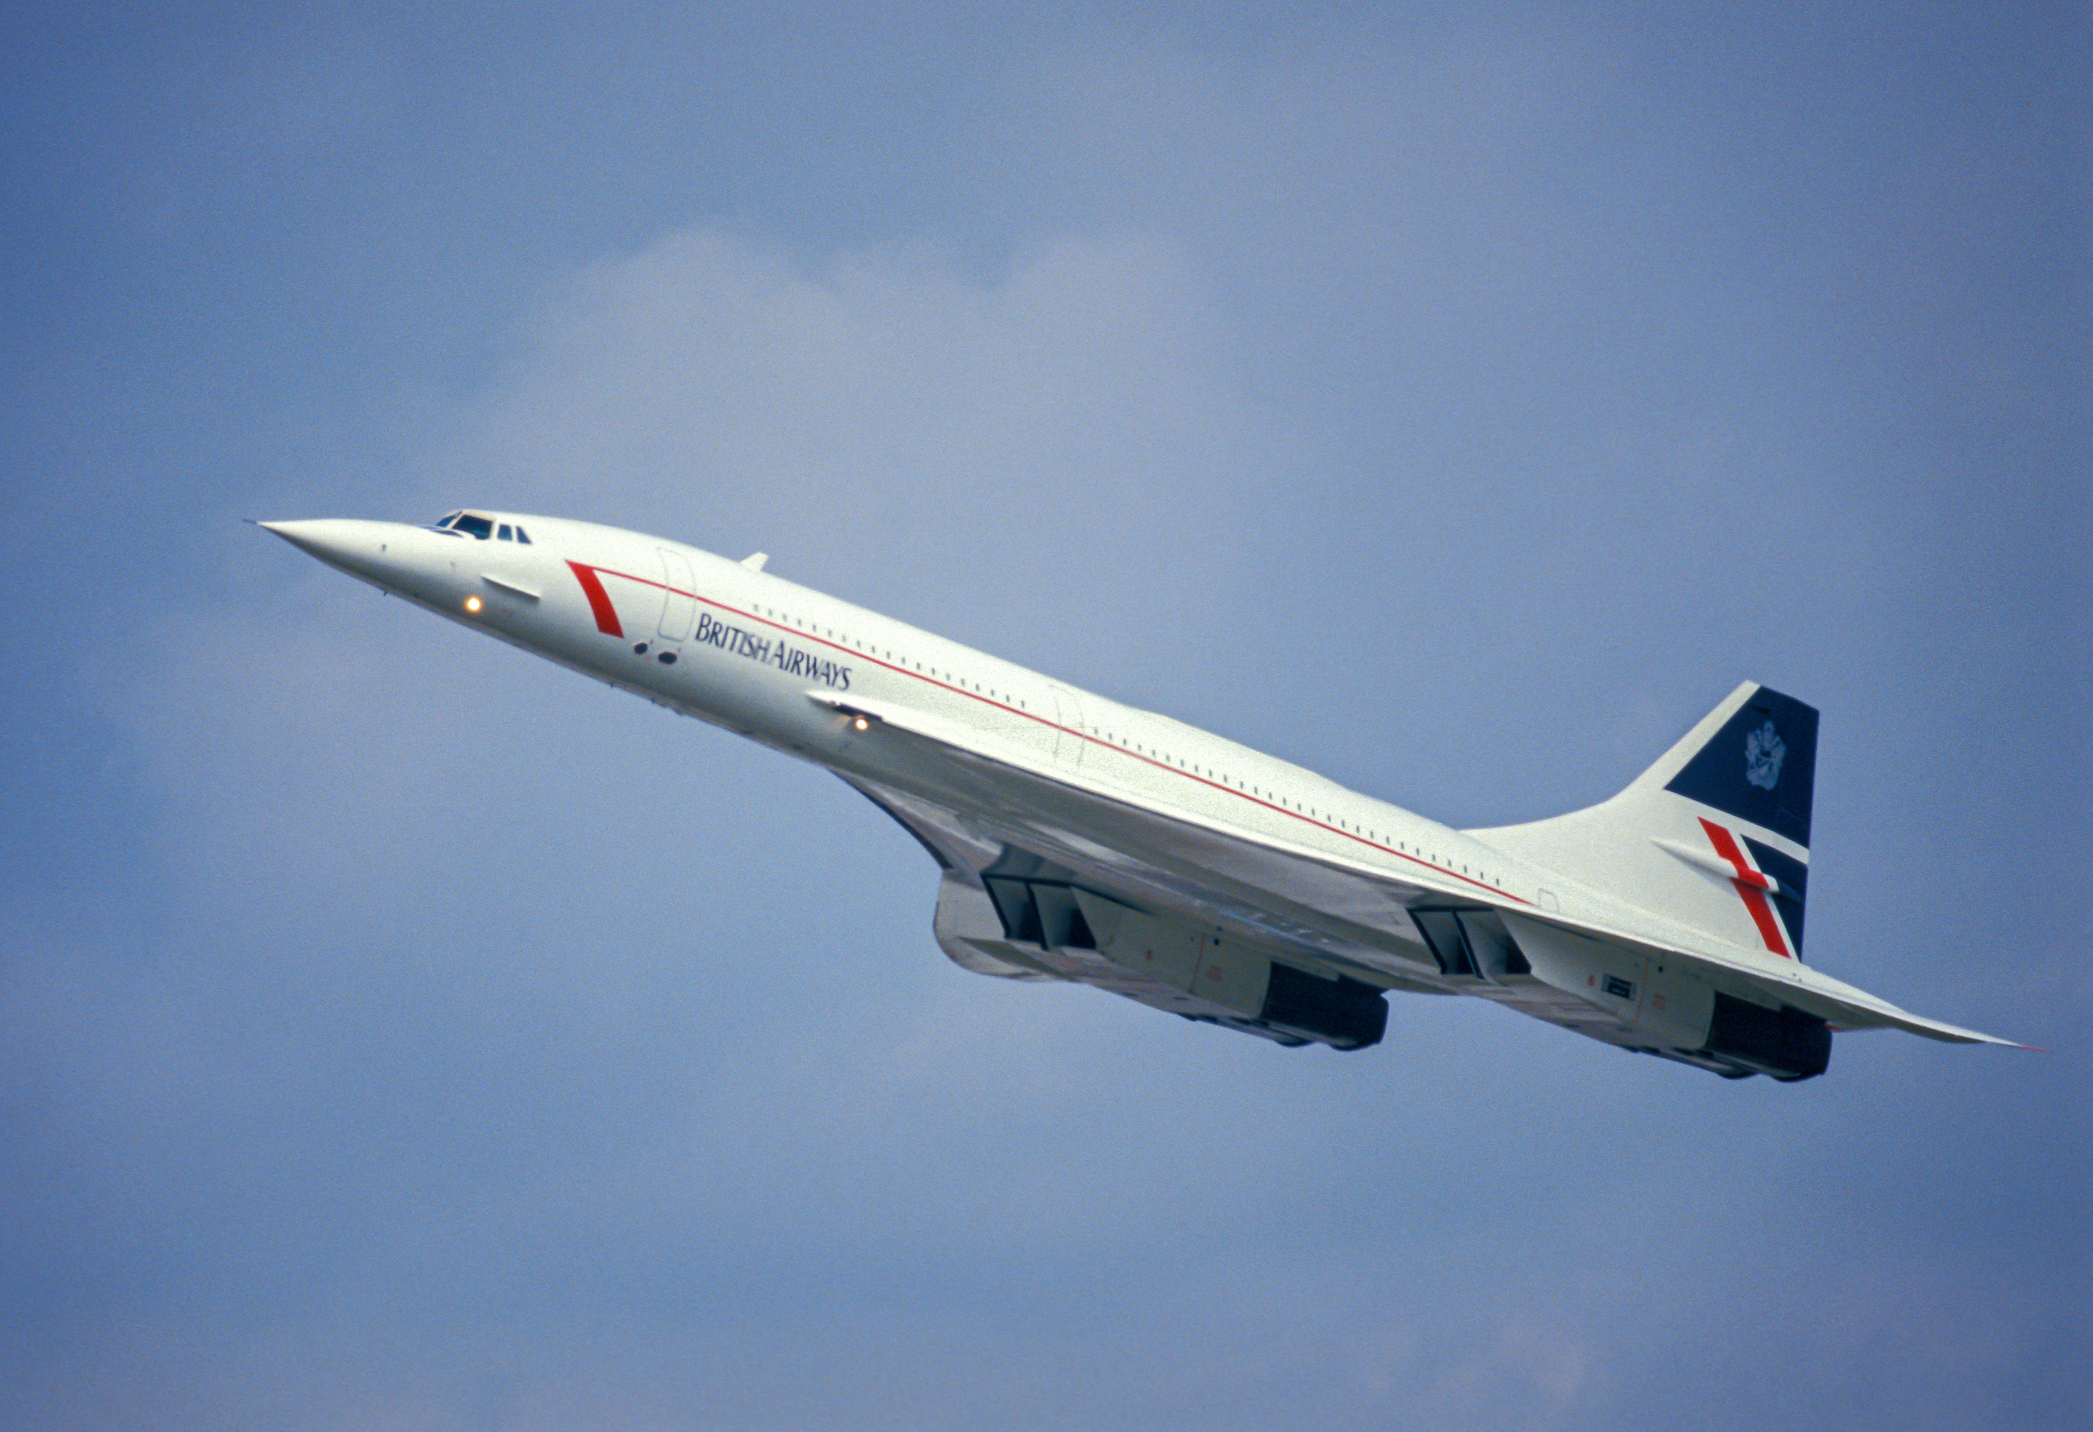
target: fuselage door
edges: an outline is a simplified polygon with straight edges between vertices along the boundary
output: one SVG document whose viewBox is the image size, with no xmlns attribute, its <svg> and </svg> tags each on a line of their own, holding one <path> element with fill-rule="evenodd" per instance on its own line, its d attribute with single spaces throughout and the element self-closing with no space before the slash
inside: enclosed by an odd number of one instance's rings
<svg viewBox="0 0 2093 1432">
<path fill-rule="evenodd" d="M 682 554 L 667 548 L 659 548 L 659 553 L 664 573 L 663 603 L 658 626 L 658 636 L 664 646 L 679 646 L 690 638 L 695 612 L 695 584 L 690 563 Z"/>
<path fill-rule="evenodd" d="M 1056 713 L 1055 754 L 1056 763 L 1072 771 L 1080 768 L 1084 748 L 1087 743 L 1083 733 L 1087 730 L 1080 696 L 1072 689 L 1057 682 L 1051 684 Z"/>
</svg>

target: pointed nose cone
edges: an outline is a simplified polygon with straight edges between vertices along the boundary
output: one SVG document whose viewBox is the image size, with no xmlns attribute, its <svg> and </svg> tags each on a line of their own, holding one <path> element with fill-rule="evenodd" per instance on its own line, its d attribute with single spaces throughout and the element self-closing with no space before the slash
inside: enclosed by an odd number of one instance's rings
<svg viewBox="0 0 2093 1432">
<path fill-rule="evenodd" d="M 277 535 L 298 548 L 324 560 L 328 560 L 330 552 L 340 544 L 340 538 L 334 530 L 348 525 L 340 520 L 288 521 L 261 522 L 256 525 Z"/>
<path fill-rule="evenodd" d="M 321 561 L 357 577 L 390 587 L 393 563 L 389 558 L 389 550 L 400 529 L 398 524 L 349 519 L 320 519 L 312 520 L 261 522 L 257 524 Z"/>
</svg>

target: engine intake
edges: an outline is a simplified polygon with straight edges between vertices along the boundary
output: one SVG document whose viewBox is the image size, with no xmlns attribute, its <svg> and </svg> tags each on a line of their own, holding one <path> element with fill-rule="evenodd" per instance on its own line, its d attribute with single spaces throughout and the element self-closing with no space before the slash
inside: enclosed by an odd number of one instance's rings
<svg viewBox="0 0 2093 1432">
<path fill-rule="evenodd" d="M 1713 1013 L 1703 1053 L 1786 1082 L 1819 1076 L 1827 1070 L 1832 1041 L 1831 1032 L 1825 1020 L 1788 1006 L 1774 1010 L 1718 992 L 1714 996 Z"/>
<path fill-rule="evenodd" d="M 1382 990 L 1350 978 L 1327 979 L 1273 961 L 1260 1018 L 1273 1027 L 1309 1035 L 1341 1049 L 1354 1050 L 1378 1044 L 1385 1031 L 1389 1010 Z"/>
</svg>

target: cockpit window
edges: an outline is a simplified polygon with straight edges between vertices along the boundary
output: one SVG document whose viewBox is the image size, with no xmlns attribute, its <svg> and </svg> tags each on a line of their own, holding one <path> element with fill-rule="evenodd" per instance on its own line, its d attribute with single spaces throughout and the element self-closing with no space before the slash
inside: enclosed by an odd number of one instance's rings
<svg viewBox="0 0 2093 1432">
<path fill-rule="evenodd" d="M 461 511 L 452 511 L 432 525 L 432 529 L 452 535 L 470 536 L 483 541 L 496 537 L 497 527 L 493 519 Z M 498 529 L 498 540 L 515 542 L 529 546 L 531 540 L 520 525 L 501 523 Z"/>
</svg>

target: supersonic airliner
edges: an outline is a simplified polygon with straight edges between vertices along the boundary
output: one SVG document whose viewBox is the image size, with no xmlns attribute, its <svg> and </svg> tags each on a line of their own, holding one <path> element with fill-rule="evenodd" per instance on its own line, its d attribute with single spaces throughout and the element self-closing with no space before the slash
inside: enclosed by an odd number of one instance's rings
<svg viewBox="0 0 2093 1432">
<path fill-rule="evenodd" d="M 1807 1079 L 1826 1070 L 1834 1031 L 1889 1027 L 1949 1042 L 2010 1042 L 1915 1015 L 1802 964 L 1817 711 L 1756 683 L 1740 685 L 1619 796 L 1560 818 L 1494 829 L 1455 830 L 1190 726 L 1093 695 L 767 573 L 761 552 L 738 562 L 662 539 L 573 520 L 462 510 L 426 526 L 352 519 L 260 523 L 318 560 L 459 623 L 834 772 L 912 834 L 939 868 L 935 940 L 964 969 L 1008 979 L 1079 981 L 1192 1020 L 1292 1044 L 1361 1049 L 1383 1038 L 1387 991 L 1479 997 L 1607 1044 L 1739 1078 Z"/>
</svg>

